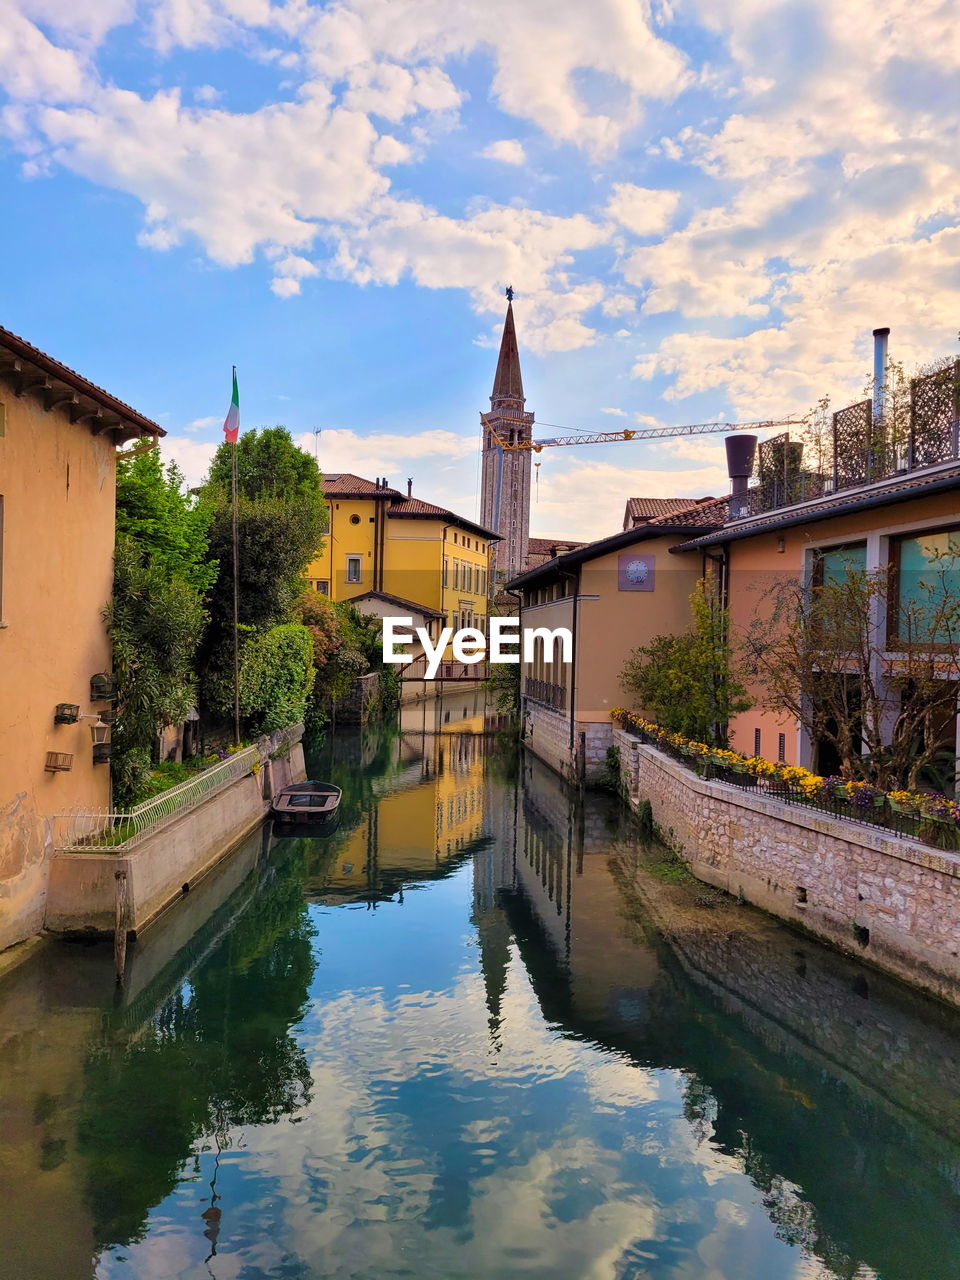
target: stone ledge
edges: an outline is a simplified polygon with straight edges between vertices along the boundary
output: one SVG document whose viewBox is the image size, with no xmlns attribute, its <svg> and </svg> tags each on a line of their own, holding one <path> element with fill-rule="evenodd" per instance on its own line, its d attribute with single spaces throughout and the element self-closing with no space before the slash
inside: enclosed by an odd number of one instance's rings
<svg viewBox="0 0 960 1280">
<path fill-rule="evenodd" d="M 716 780 L 705 780 L 670 757 L 645 744 L 627 731 L 617 727 L 614 731 L 614 740 L 621 738 L 627 745 L 691 791 L 754 813 L 760 813 L 794 826 L 824 834 L 955 878 L 960 878 L 960 854 L 935 849 L 921 842 L 880 829 L 779 800 L 760 791 L 748 792 L 731 784 Z"/>
</svg>

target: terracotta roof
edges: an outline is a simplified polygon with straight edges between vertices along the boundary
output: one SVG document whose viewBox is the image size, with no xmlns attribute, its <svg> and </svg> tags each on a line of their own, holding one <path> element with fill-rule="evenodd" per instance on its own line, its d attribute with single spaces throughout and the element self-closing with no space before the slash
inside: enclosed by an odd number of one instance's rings
<svg viewBox="0 0 960 1280">
<path fill-rule="evenodd" d="M 720 544 L 776 529 L 817 522 L 850 512 L 895 504 L 928 493 L 960 489 L 960 462 L 955 462 L 946 467 L 942 465 L 915 473 L 841 491 L 819 500 L 769 512 L 755 518 L 724 525 L 716 531 L 683 544 L 677 550 L 691 550 L 703 546 Z"/>
<path fill-rule="evenodd" d="M 499 535 L 494 532 L 447 509 L 417 498 L 397 495 L 397 500 L 387 510 L 388 516 L 395 518 L 439 518 L 484 538 L 490 541 L 500 541 Z"/>
<path fill-rule="evenodd" d="M 386 592 L 375 590 L 370 590 L 360 595 L 349 598 L 349 602 L 356 604 L 359 600 L 372 599 L 381 600 L 402 609 L 416 612 L 425 617 L 438 619 L 444 616 L 441 612 L 419 603 L 402 598 Z"/>
<path fill-rule="evenodd" d="M 165 430 L 133 408 L 12 332 L 0 326 L 0 352 L 6 352 L 9 358 L 0 362 L 0 373 L 17 376 L 17 363 L 27 362 L 48 377 L 62 383 L 72 392 L 85 398 L 119 419 L 117 423 L 104 422 L 104 429 L 114 430 L 126 438 L 148 435 L 158 437 L 166 436 Z M 82 406 L 76 405 L 77 409 L 82 411 Z"/>
<path fill-rule="evenodd" d="M 545 554 L 555 553 L 557 547 L 562 547 L 568 550 L 577 549 L 587 544 L 582 542 L 561 538 L 543 538 L 530 536 L 528 540 L 528 553 Z"/>
<path fill-rule="evenodd" d="M 517 340 L 511 300 L 508 305 L 504 323 L 498 361 L 491 398 L 493 404 L 502 399 L 524 400 L 524 396 Z"/>
<path fill-rule="evenodd" d="M 729 495 L 718 498 L 701 499 L 695 504 L 675 513 L 666 514 L 645 522 L 649 525 L 669 525 L 671 529 L 681 527 L 715 529 L 723 525 L 729 517 Z"/>
<path fill-rule="evenodd" d="M 713 499 L 675 514 L 668 513 L 630 529 L 622 531 L 591 543 L 584 544 L 575 550 L 562 554 L 511 579 L 505 586 L 511 589 L 555 572 L 561 572 L 614 551 L 625 549 L 643 541 L 661 536 L 685 532 L 690 528 L 718 528 L 727 515 L 727 499 Z"/>
<path fill-rule="evenodd" d="M 661 498 L 657 497 L 628 498 L 626 506 L 626 515 L 633 521 L 643 521 L 666 514 L 684 510 L 694 505 L 713 501 L 712 498 L 693 499 L 688 497 Z"/>
<path fill-rule="evenodd" d="M 341 473 L 324 475 L 324 493 L 328 496 L 381 497 L 396 499 L 401 496 L 400 491 L 390 488 L 378 488 L 376 483 L 351 473 Z"/>
</svg>

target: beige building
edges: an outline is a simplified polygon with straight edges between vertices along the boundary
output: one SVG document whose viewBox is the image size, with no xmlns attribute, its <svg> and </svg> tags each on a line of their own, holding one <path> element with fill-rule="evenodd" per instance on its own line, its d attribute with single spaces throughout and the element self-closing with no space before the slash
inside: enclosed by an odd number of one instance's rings
<svg viewBox="0 0 960 1280">
<path fill-rule="evenodd" d="M 702 570 L 700 557 L 670 555 L 679 541 L 720 527 L 726 515 L 725 501 L 691 501 L 686 510 L 647 519 L 644 523 L 557 557 L 511 580 L 507 589 L 520 595 L 521 628 L 569 629 L 573 638 L 571 661 L 547 660 L 543 640 L 537 641 L 532 662 L 523 663 L 521 685 L 523 728 L 526 746 L 569 780 L 580 781 L 596 775 L 612 742 L 611 709 L 626 702 L 619 678 L 631 651 L 660 634 L 688 630 L 690 623 L 690 597 Z"/>
<path fill-rule="evenodd" d="M 115 517 L 115 467 L 117 446 L 135 439 L 163 436 L 161 427 L 7 330 L 0 329 L 0 949 L 30 936 L 42 928 L 53 815 L 75 808 L 110 809 L 109 762 L 95 763 L 91 725 L 113 705 L 91 683 L 93 677 L 111 672 L 111 650 L 102 615 L 111 596 Z"/>
</svg>

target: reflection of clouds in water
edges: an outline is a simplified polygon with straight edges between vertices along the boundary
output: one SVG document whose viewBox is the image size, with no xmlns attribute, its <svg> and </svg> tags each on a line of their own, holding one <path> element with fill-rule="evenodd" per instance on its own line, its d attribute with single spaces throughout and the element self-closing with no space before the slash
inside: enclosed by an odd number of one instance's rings
<svg viewBox="0 0 960 1280">
<path fill-rule="evenodd" d="M 789 1277 L 793 1251 L 773 1240 L 755 1189 L 732 1158 L 719 1153 L 681 1117 L 682 1073 L 642 1068 L 624 1056 L 563 1035 L 545 1023 L 527 972 L 513 949 L 502 999 L 498 1049 L 492 1046 L 483 980 L 475 971 L 463 969 L 446 989 L 388 995 L 381 989 L 345 990 L 313 1003 L 299 1031 L 313 1074 L 313 1102 L 296 1120 L 237 1132 L 221 1170 L 224 1216 L 215 1265 L 216 1278 L 298 1274 L 335 1279 L 404 1276 L 483 1279 L 523 1274 L 591 1280 L 613 1280 L 623 1274 L 625 1256 L 638 1276 L 653 1262 L 657 1277 L 735 1279 L 746 1240 L 775 1265 L 749 1273 Z M 189 1280 L 205 1273 L 200 1200 L 207 1188 L 184 1183 L 152 1220 L 147 1240 L 124 1251 L 133 1265 L 103 1260 L 100 1280 Z"/>
</svg>

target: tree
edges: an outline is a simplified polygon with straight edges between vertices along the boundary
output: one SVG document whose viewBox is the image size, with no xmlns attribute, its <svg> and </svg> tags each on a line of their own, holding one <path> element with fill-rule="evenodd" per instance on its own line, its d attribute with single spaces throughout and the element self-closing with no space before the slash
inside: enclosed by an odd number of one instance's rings
<svg viewBox="0 0 960 1280">
<path fill-rule="evenodd" d="M 208 559 L 210 512 L 192 500 L 174 463 L 164 468 L 156 448 L 130 459 L 118 461 L 115 553 L 113 598 L 105 613 L 113 648 L 113 667 L 118 689 L 117 718 L 112 735 L 111 767 L 115 804 L 125 808 L 142 798 L 160 731 L 186 718 L 196 701 L 195 658 L 206 620 L 203 597 L 217 576 L 217 565 Z"/>
<path fill-rule="evenodd" d="M 104 612 L 113 648 L 113 666 L 118 690 L 117 717 L 113 732 L 112 770 L 115 802 L 122 809 L 140 800 L 158 736 L 163 727 L 183 721 L 196 701 L 194 658 L 206 617 L 197 588 L 170 570 L 162 557 L 150 555 L 128 534 L 121 534 L 116 543 L 113 599 Z"/>
<path fill-rule="evenodd" d="M 233 513 L 231 487 L 232 451 L 235 447 L 238 477 L 237 536 L 239 551 L 239 617 L 245 650 L 254 636 L 295 621 L 295 603 L 303 590 L 303 571 L 321 548 L 327 513 L 320 474 L 313 458 L 297 448 L 285 427 L 278 427 L 244 433 L 236 446 L 221 444 L 201 491 L 201 504 L 211 512 L 210 549 L 220 568 L 209 594 L 210 621 L 200 659 L 204 708 L 216 715 L 227 715 L 233 703 Z M 248 699 L 249 715 L 262 724 L 266 706 L 254 708 Z"/>
<path fill-rule="evenodd" d="M 152 561 L 191 585 L 202 595 L 209 589 L 217 577 L 217 564 L 209 558 L 209 528 L 213 513 L 210 507 L 193 501 L 186 489 L 184 478 L 174 462 L 163 468 L 158 451 L 154 448 L 129 460 L 117 460 L 116 536 L 130 538 Z"/>
<path fill-rule="evenodd" d="M 297 623 L 286 623 L 250 637 L 244 645 L 241 658 L 239 687 L 241 712 L 248 718 L 251 728 L 259 732 L 271 732 L 304 720 L 308 699 L 314 682 L 313 641 L 307 628 Z"/>
<path fill-rule="evenodd" d="M 866 780 L 883 789 L 918 788 L 944 748 L 944 727 L 955 715 L 960 674 L 960 545 L 949 539 L 946 551 L 932 551 L 925 571 L 909 591 L 898 591 L 894 568 L 887 566 L 875 571 L 851 570 L 807 583 L 798 580 L 778 583 L 764 592 L 744 637 L 744 646 L 768 708 L 798 721 L 815 744 L 830 744 L 838 756 L 844 777 Z"/>
<path fill-rule="evenodd" d="M 726 726 L 731 716 L 748 709 L 752 704 L 741 681 L 741 665 L 730 644 L 728 615 L 720 601 L 712 573 L 708 572 L 698 583 L 690 598 L 693 629 L 678 635 L 659 635 L 632 652 L 621 675 L 622 688 L 638 702 L 641 709 L 661 726 L 713 746 L 726 746 Z"/>
</svg>

